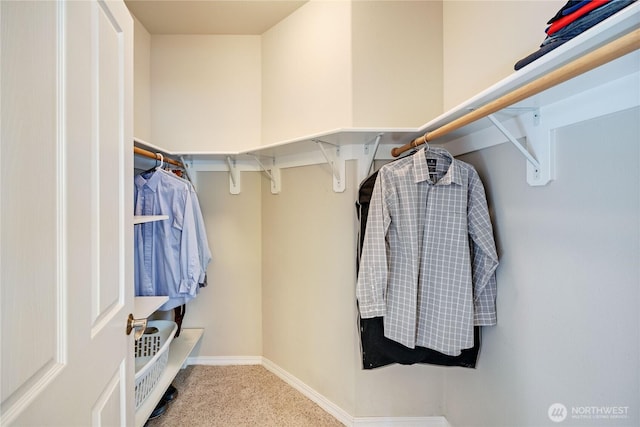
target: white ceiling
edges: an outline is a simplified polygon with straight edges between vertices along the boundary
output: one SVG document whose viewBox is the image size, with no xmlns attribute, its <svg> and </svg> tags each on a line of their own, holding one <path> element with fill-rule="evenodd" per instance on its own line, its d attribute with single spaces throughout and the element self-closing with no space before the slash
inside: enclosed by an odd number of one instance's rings
<svg viewBox="0 0 640 427">
<path fill-rule="evenodd" d="M 192 0 L 124 0 L 130 11 L 145 27 L 152 34 L 238 34 L 255 35 L 262 34 L 308 1 L 304 0 Z"/>
</svg>

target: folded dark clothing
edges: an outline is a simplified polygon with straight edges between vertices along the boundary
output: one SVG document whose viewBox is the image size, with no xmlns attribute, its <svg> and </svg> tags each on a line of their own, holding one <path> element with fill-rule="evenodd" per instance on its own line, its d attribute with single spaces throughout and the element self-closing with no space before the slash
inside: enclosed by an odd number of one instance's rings
<svg viewBox="0 0 640 427">
<path fill-rule="evenodd" d="M 613 0 L 583 16 L 552 35 L 545 38 L 539 49 L 516 62 L 513 69 L 518 70 L 536 60 L 582 33 L 608 18 L 636 1 L 637 0 Z"/>
<path fill-rule="evenodd" d="M 528 55 L 520 60 L 514 65 L 514 69 L 518 70 L 538 59 L 553 50 L 565 43 L 565 42 L 569 40 L 562 40 L 558 39 L 557 41 L 543 45 L 536 51 Z"/>
<path fill-rule="evenodd" d="M 589 3 L 592 0 L 585 0 L 581 1 L 576 5 L 565 9 L 561 12 L 562 16 L 566 16 L 572 13 Z"/>
<path fill-rule="evenodd" d="M 635 2 L 637 0 L 614 0 L 593 11 L 580 19 L 571 23 L 559 31 L 551 35 L 546 37 L 542 44 L 543 45 L 560 41 L 567 41 L 578 35 L 624 8 Z"/>
<path fill-rule="evenodd" d="M 565 16 L 551 24 L 545 31 L 548 35 L 552 35 L 573 22 L 577 21 L 585 15 L 594 10 L 600 7 L 604 6 L 612 0 L 594 0 L 579 8 L 572 13 Z"/>
<path fill-rule="evenodd" d="M 583 3 L 587 3 L 591 0 L 570 0 L 560 9 L 558 11 L 555 16 L 554 16 L 547 21 L 547 24 L 551 24 L 565 15 L 571 12 L 580 7 Z"/>
</svg>

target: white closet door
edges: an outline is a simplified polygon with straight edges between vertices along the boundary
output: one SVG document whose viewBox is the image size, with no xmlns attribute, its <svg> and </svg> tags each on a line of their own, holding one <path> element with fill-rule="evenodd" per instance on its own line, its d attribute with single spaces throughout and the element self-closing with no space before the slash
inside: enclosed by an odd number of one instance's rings
<svg viewBox="0 0 640 427">
<path fill-rule="evenodd" d="M 1 37 L 1 231 L 1 392 L 0 425 L 46 426 L 133 425 L 133 335 L 125 335 L 126 319 L 133 306 L 132 263 L 132 106 L 132 20 L 123 2 L 83 1 L 0 1 Z"/>
</svg>

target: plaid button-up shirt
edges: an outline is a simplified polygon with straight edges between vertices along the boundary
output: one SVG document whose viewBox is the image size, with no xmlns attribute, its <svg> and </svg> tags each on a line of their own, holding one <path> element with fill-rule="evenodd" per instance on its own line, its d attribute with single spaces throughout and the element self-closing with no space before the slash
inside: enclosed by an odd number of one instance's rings
<svg viewBox="0 0 640 427">
<path fill-rule="evenodd" d="M 408 347 L 422 346 L 450 355 L 459 355 L 461 350 L 473 346 L 474 333 L 473 325 L 486 326 L 496 324 L 496 284 L 495 273 L 498 261 L 484 189 L 476 171 L 471 165 L 455 159 L 445 149 L 435 148 L 422 149 L 414 155 L 383 166 L 380 170 L 371 199 L 356 291 L 361 317 L 366 318 L 383 316 L 385 336 Z"/>
</svg>

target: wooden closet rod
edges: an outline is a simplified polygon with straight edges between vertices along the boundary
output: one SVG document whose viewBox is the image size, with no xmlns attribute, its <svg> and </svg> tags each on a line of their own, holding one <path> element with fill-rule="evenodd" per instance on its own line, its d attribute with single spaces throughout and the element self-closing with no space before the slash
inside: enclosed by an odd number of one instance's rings
<svg viewBox="0 0 640 427">
<path fill-rule="evenodd" d="M 470 112 L 465 115 L 421 136 L 402 146 L 391 149 L 391 154 L 395 157 L 424 143 L 431 141 L 525 99 L 586 72 L 640 48 L 640 29 L 637 29 L 621 37 L 529 83 L 516 89 L 509 93 Z"/>
<path fill-rule="evenodd" d="M 142 155 L 143 156 L 157 160 L 161 160 L 157 153 L 152 152 L 138 147 L 134 146 L 134 154 Z M 168 157 L 163 157 L 163 161 L 170 164 L 177 166 L 181 168 L 186 169 L 183 163 L 175 160 Z"/>
</svg>

